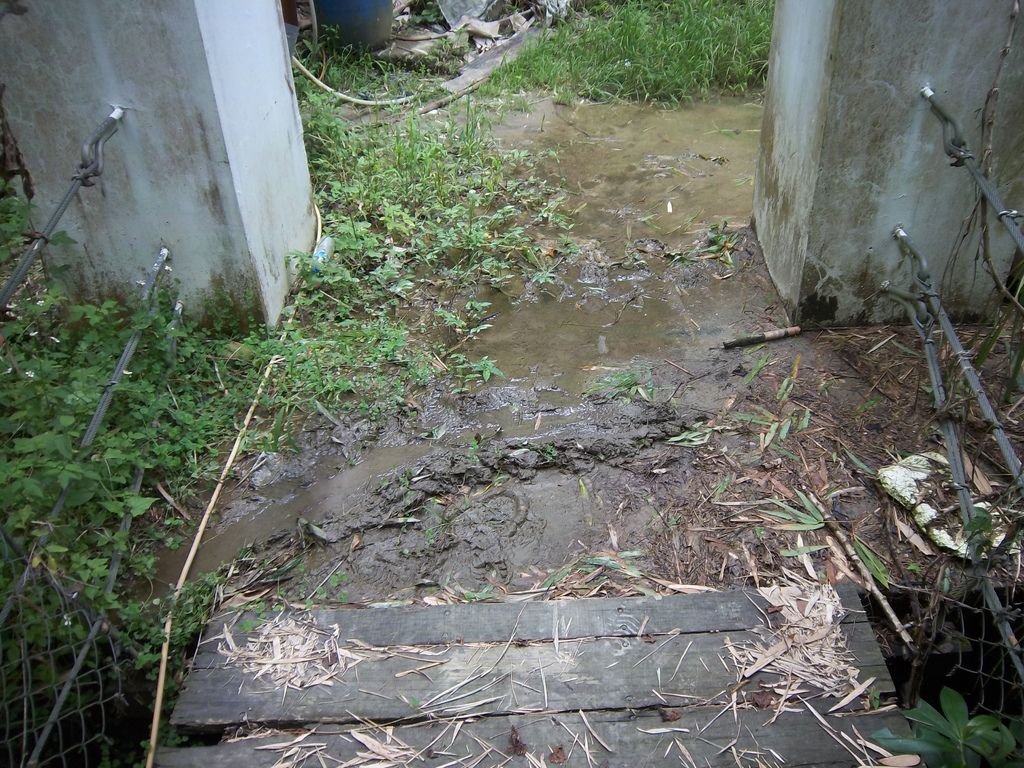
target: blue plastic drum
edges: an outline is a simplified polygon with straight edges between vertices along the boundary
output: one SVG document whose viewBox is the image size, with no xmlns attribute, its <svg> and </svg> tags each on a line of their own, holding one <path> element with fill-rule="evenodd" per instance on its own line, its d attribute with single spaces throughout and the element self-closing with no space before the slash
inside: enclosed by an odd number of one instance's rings
<svg viewBox="0 0 1024 768">
<path fill-rule="evenodd" d="M 393 17 L 392 0 L 314 0 L 317 26 L 321 29 L 329 27 L 335 30 L 341 45 L 370 50 L 375 50 L 384 47 L 390 39 Z"/>
</svg>

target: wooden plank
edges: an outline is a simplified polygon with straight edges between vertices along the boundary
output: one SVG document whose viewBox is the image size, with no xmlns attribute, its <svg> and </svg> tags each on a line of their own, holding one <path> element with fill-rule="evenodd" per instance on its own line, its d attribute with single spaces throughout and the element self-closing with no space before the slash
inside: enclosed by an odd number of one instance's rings
<svg viewBox="0 0 1024 768">
<path fill-rule="evenodd" d="M 678 630 L 685 634 L 746 630 L 765 624 L 767 603 L 754 591 L 737 590 L 653 598 L 604 598 L 540 601 L 521 603 L 476 603 L 399 608 L 314 610 L 300 614 L 323 627 L 340 626 L 342 638 L 356 640 L 375 646 L 447 644 L 461 642 L 506 642 L 515 634 L 515 641 L 549 640 L 557 634 L 562 639 L 635 636 L 640 630 L 651 636 L 664 635 Z M 232 613 L 211 620 L 194 663 L 201 668 L 216 664 L 205 657 L 216 655 L 216 645 L 225 625 L 230 626 L 235 641 L 242 645 L 266 618 L 251 614 Z M 847 624 L 867 621 L 855 593 L 841 590 L 845 605 L 857 607 L 846 616 Z"/>
<path fill-rule="evenodd" d="M 172 723 L 185 730 L 215 730 L 250 723 L 352 722 L 360 718 L 381 722 L 454 715 L 656 707 L 668 703 L 694 703 L 713 699 L 736 686 L 737 672 L 723 644 L 756 642 L 753 633 L 741 632 L 667 635 L 650 642 L 634 637 L 593 638 L 522 645 L 503 643 L 410 648 L 359 662 L 330 683 L 299 690 L 278 688 L 272 681 L 224 664 L 223 656 L 212 667 L 194 668 L 172 716 Z M 857 623 L 845 627 L 849 648 L 861 664 L 861 680 L 874 675 L 883 693 L 892 689 L 869 624 Z M 750 690 L 756 690 L 756 678 L 747 684 Z"/>
<path fill-rule="evenodd" d="M 451 93 L 458 93 L 467 88 L 486 79 L 501 64 L 512 61 L 520 55 L 526 43 L 538 37 L 540 33 L 538 29 L 526 29 L 505 40 L 501 41 L 489 50 L 464 67 L 458 76 L 444 83 L 443 87 Z"/>
<path fill-rule="evenodd" d="M 589 729 L 578 713 L 486 717 L 468 722 L 438 721 L 410 726 L 397 726 L 391 730 L 390 747 L 406 758 L 393 760 L 394 765 L 409 763 L 430 768 L 457 765 L 485 768 L 538 765 L 512 751 L 511 734 L 514 726 L 523 750 L 550 766 L 559 765 L 551 754 L 561 747 L 567 768 L 700 765 L 714 768 L 739 765 L 848 766 L 855 764 L 854 757 L 825 732 L 808 712 L 785 712 L 771 725 L 772 712 L 747 708 L 723 711 L 722 707 L 692 707 L 674 711 L 681 717 L 667 723 L 655 712 L 606 711 L 585 713 Z M 159 750 L 156 763 L 161 768 L 269 768 L 276 765 L 321 765 L 313 753 L 320 750 L 326 765 L 357 759 L 368 750 L 337 727 L 322 726 L 298 743 L 293 743 L 303 732 L 285 732 L 206 747 Z M 897 711 L 844 718 L 825 717 L 830 726 L 851 735 L 853 727 L 866 736 L 885 726 L 897 733 L 907 733 L 906 723 Z M 389 740 L 384 728 L 362 727 L 358 730 L 386 744 Z M 594 735 L 595 731 L 612 751 L 607 751 Z M 291 745 L 272 750 L 265 747 L 285 744 Z M 584 739 L 591 755 L 589 761 L 584 748 Z M 657 732 L 669 728 L 683 730 Z"/>
</svg>

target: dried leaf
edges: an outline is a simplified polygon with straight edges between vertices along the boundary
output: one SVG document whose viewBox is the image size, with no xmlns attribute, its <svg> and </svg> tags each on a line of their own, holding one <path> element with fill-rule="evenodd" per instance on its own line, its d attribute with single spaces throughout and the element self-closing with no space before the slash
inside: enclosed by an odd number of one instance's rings
<svg viewBox="0 0 1024 768">
<path fill-rule="evenodd" d="M 529 749 L 528 745 L 520 738 L 518 731 L 515 726 L 512 725 L 510 735 L 510 747 L 513 754 L 521 757 L 527 753 Z"/>
<path fill-rule="evenodd" d="M 898 529 L 902 536 L 919 551 L 923 554 L 929 556 L 935 556 L 936 552 L 913 528 L 899 518 L 894 516 L 895 522 Z"/>
<path fill-rule="evenodd" d="M 877 759 L 877 763 L 882 766 L 887 766 L 897 768 L 911 768 L 922 764 L 922 758 L 918 755 L 894 755 L 894 756 Z"/>
</svg>

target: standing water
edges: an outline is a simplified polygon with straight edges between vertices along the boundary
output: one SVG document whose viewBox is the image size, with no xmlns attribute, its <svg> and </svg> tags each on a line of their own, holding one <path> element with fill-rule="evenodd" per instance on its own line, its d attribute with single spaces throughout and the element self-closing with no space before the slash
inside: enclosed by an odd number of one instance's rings
<svg viewBox="0 0 1024 768">
<path fill-rule="evenodd" d="M 568 196 L 564 208 L 574 212 L 573 253 L 564 255 L 550 280 L 482 290 L 477 298 L 491 302 L 494 325 L 464 350 L 470 358 L 491 357 L 506 376 L 458 399 L 439 391 L 423 399 L 418 423 L 390 430 L 345 456 L 330 453 L 330 443 L 283 460 L 283 472 L 256 471 L 230 493 L 198 556 L 195 572 L 215 569 L 245 546 L 275 540 L 275 532 L 294 531 L 301 518 L 326 535 L 328 548 L 306 554 L 311 582 L 323 582 L 319 574 L 346 573 L 350 598 L 369 599 L 453 579 L 476 587 L 496 577 L 508 582 L 525 566 L 558 565 L 582 545 L 597 547 L 615 517 L 623 539 L 639 532 L 645 519 L 620 520 L 625 502 L 614 501 L 632 481 L 618 469 L 599 466 L 620 439 L 623 453 L 637 456 L 649 439 L 631 432 L 636 422 L 662 420 L 664 437 L 681 429 L 671 409 L 655 412 L 619 405 L 612 408 L 586 397 L 609 374 L 664 367 L 667 359 L 691 372 L 694 381 L 683 390 L 691 407 L 713 410 L 722 398 L 721 386 L 709 375 L 715 360 L 709 351 L 743 324 L 748 303 L 760 310 L 776 301 L 769 282 L 757 271 L 740 281 L 727 279 L 741 266 L 694 259 L 695 247 L 712 223 L 741 227 L 749 223 L 761 107 L 738 99 L 665 110 L 633 105 L 561 106 L 542 98 L 527 112 L 512 112 L 494 131 L 501 144 L 541 155 L 540 172 L 561 183 Z M 531 465 L 511 469 L 524 483 L 489 491 L 509 471 L 503 449 L 481 449 L 481 440 L 494 435 L 546 442 L 540 454 L 519 446 L 507 454 Z M 173 581 L 179 558 L 173 552 L 163 560 L 159 581 Z M 683 486 L 688 469 L 683 462 L 661 479 Z M 642 375 L 637 384 L 655 394 Z"/>
</svg>

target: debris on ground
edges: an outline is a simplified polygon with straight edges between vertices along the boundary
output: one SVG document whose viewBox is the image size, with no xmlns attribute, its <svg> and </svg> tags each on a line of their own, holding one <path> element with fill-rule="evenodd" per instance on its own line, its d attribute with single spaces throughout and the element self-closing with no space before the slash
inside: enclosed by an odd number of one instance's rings
<svg viewBox="0 0 1024 768">
<path fill-rule="evenodd" d="M 466 20 L 493 21 L 499 14 L 506 4 L 501 0 L 438 0 L 438 6 L 442 14 L 452 29 L 458 29 L 460 23 Z"/>
<path fill-rule="evenodd" d="M 963 558 L 967 558 L 970 538 L 959 515 L 959 507 L 955 502 L 943 505 L 943 499 L 949 500 L 954 494 L 947 492 L 952 483 L 947 457 L 935 452 L 924 452 L 909 455 L 878 470 L 879 483 L 889 496 L 910 512 L 919 529 L 936 545 Z M 1002 543 L 1006 533 L 1005 516 L 986 501 L 979 501 L 974 508 L 986 513 L 992 525 L 992 531 L 983 532 L 986 546 L 997 547 Z M 984 498 L 993 494 L 993 483 L 979 470 L 975 469 L 973 480 L 979 495 Z"/>
<path fill-rule="evenodd" d="M 289 618 L 262 623 L 256 636 L 250 638 L 244 646 L 237 645 L 228 626 L 224 627 L 219 652 L 226 656 L 229 664 L 238 666 L 256 678 L 268 677 L 279 688 L 301 689 L 318 685 L 330 685 L 332 679 L 364 659 L 339 645 L 340 628 L 336 625 L 327 630 L 313 622 L 304 622 Z"/>
<path fill-rule="evenodd" d="M 440 55 L 458 56 L 464 81 L 466 65 L 477 64 L 473 69 L 481 70 L 485 62 L 477 60 L 488 51 L 501 49 L 501 56 L 495 60 L 495 65 L 500 61 L 514 56 L 518 49 L 518 36 L 533 25 L 536 18 L 532 6 L 516 10 L 494 0 L 443 0 L 439 5 L 446 24 L 435 23 L 431 24 L 414 23 L 407 9 L 395 18 L 395 30 L 387 46 L 375 54 L 379 59 L 395 61 L 425 61 Z M 494 67 L 490 65 L 487 69 L 488 74 Z"/>
<path fill-rule="evenodd" d="M 409 312 L 459 311 L 464 302 L 486 302 L 487 331 L 459 346 L 503 373 L 469 382 L 455 380 L 459 363 L 438 361 L 437 375 L 453 377 L 405 394 L 416 406 L 381 430 L 357 434 L 345 419 L 327 419 L 325 435 L 292 475 L 278 459 L 252 470 L 225 508 L 232 521 L 280 519 L 276 540 L 265 528 L 223 592 L 232 607 L 252 596 L 294 608 L 307 604 L 403 605 L 665 595 L 742 587 L 780 590 L 817 583 L 824 592 L 845 580 L 870 590 L 884 645 L 902 650 L 920 642 L 927 616 L 907 616 L 903 595 L 945 590 L 963 564 L 906 511 L 923 502 L 955 523 L 957 517 L 943 461 L 928 459 L 928 473 L 902 497 L 888 489 L 890 470 L 904 456 L 904 473 L 937 442 L 932 413 L 917 394 L 926 374 L 912 328 L 804 329 L 781 344 L 760 342 L 726 352 L 722 343 L 790 327 L 749 229 L 723 224 L 745 163 L 754 162 L 731 133 L 728 146 L 646 146 L 641 139 L 674 131 L 681 115 L 668 128 L 635 107 L 560 107 L 548 100 L 515 115 L 515 129 L 497 129 L 502 141 L 543 153 L 553 146 L 563 154 L 540 170 L 563 178 L 579 202 L 573 241 L 539 230 L 533 272 L 412 306 Z M 823 616 L 796 616 L 795 643 L 764 666 L 780 683 L 758 694 L 766 707 L 799 705 L 794 696 L 824 695 L 861 703 L 870 686 L 829 641 Z M 969 428 L 965 444 L 975 499 L 999 507 L 1009 482 Z M 701 224 L 679 210 L 680 179 L 690 194 L 702 184 L 719 184 L 705 208 L 724 212 Z M 741 670 L 765 659 L 783 636 L 767 633 L 759 646 L 734 650 Z M 1024 421 L 1010 412 L 1005 422 L 1012 441 L 1024 438 Z M 1013 559 L 992 569 L 996 577 L 1014 582 Z M 686 130 L 738 120 L 735 110 Z M 318 434 L 314 417 L 302 435 Z M 806 598 L 824 608 L 826 598 Z"/>
<path fill-rule="evenodd" d="M 740 680 L 745 680 L 760 672 L 778 675 L 779 681 L 769 687 L 762 684 L 762 690 L 770 693 L 777 714 L 791 703 L 816 696 L 842 699 L 839 709 L 863 694 L 874 680 L 858 681 L 859 671 L 854 665 L 854 659 L 847 649 L 840 622 L 845 612 L 840 597 L 830 584 L 814 582 L 785 568 L 779 583 L 757 590 L 769 604 L 768 626 L 753 630 L 763 638 L 758 644 L 726 643 L 738 671 Z"/>
</svg>

